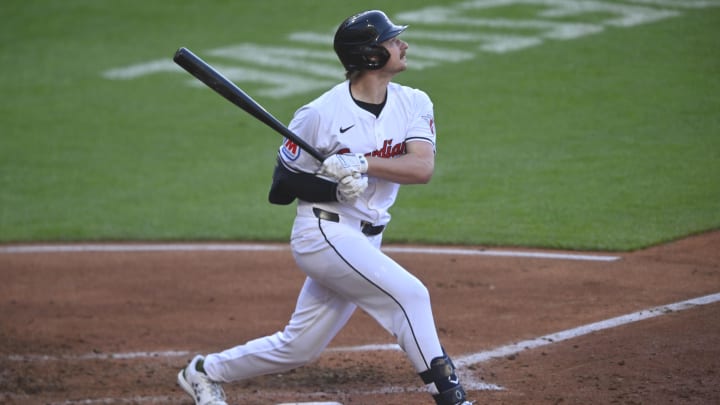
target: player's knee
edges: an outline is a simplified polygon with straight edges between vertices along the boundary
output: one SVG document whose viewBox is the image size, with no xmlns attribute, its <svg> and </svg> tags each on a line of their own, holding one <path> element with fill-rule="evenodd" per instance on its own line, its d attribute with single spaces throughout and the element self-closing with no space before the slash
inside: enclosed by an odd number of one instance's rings
<svg viewBox="0 0 720 405">
<path fill-rule="evenodd" d="M 425 384 L 434 384 L 437 389 L 438 393 L 433 396 L 437 405 L 457 405 L 465 403 L 466 394 L 457 377 L 454 365 L 448 355 L 432 359 L 430 369 L 419 374 Z"/>
</svg>

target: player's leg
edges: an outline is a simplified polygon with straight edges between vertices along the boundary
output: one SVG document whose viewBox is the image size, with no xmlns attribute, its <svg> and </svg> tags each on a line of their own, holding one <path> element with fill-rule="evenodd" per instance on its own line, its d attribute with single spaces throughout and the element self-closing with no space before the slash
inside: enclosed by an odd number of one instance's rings
<svg viewBox="0 0 720 405">
<path fill-rule="evenodd" d="M 320 227 L 328 248 L 296 253 L 296 261 L 308 274 L 361 307 L 396 337 L 425 383 L 437 389 L 436 400 L 438 404 L 447 405 L 461 404 L 465 402 L 465 393 L 459 382 L 450 358 L 444 352 L 440 344 L 435 325 L 428 290 L 417 278 L 379 250 L 380 237 L 368 238 L 358 232 L 348 232 L 347 226 L 333 222 L 316 221 L 314 226 Z"/>
<path fill-rule="evenodd" d="M 294 313 L 284 330 L 275 334 L 250 341 L 245 344 L 206 357 L 204 367 L 209 377 L 215 381 L 226 382 L 241 380 L 261 375 L 283 372 L 303 365 L 317 358 L 332 339 L 348 321 L 357 306 L 309 278 L 305 282 L 299 295 Z"/>
<path fill-rule="evenodd" d="M 428 368 L 432 359 L 444 355 L 436 331 L 428 290 L 417 278 L 379 250 L 376 242 L 355 230 L 348 231 L 347 225 L 324 221 L 319 223 L 316 219 L 311 226 L 320 227 L 325 238 L 322 248 L 318 245 L 306 250 L 296 249 L 295 258 L 298 265 L 311 277 L 361 307 L 379 322 L 383 327 L 398 338 L 398 342 L 407 353 L 411 361 L 418 370 L 422 371 Z"/>
</svg>

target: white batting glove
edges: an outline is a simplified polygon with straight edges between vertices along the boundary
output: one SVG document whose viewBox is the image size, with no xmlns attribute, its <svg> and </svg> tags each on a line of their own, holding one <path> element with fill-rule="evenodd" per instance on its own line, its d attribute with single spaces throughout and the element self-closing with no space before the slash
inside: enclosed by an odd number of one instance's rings
<svg viewBox="0 0 720 405">
<path fill-rule="evenodd" d="M 338 182 L 337 191 L 337 198 L 339 202 L 350 202 L 356 199 L 365 191 L 368 186 L 368 178 L 357 173 L 343 178 Z"/>
<path fill-rule="evenodd" d="M 335 179 L 339 181 L 356 173 L 363 174 L 367 172 L 368 168 L 368 164 L 367 160 L 363 154 L 349 154 L 339 154 L 333 155 L 325 159 L 319 173 Z"/>
</svg>

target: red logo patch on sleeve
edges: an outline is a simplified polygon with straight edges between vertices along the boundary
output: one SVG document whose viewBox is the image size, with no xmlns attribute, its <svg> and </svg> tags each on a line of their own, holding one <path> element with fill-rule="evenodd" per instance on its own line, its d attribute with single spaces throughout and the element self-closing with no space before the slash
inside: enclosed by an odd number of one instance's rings
<svg viewBox="0 0 720 405">
<path fill-rule="evenodd" d="M 299 157 L 301 152 L 301 148 L 291 140 L 286 138 L 281 148 L 281 152 L 287 159 L 291 161 L 295 161 Z"/>
</svg>

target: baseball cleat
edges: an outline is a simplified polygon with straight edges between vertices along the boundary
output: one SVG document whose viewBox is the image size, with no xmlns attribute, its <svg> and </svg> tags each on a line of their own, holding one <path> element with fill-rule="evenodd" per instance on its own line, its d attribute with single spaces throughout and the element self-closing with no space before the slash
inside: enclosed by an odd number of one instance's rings
<svg viewBox="0 0 720 405">
<path fill-rule="evenodd" d="M 220 384 L 212 380 L 203 372 L 197 370 L 197 365 L 198 361 L 204 359 L 203 356 L 198 355 L 183 369 L 178 374 L 178 383 L 182 389 L 192 397 L 196 405 L 227 405 L 224 392 Z"/>
</svg>

